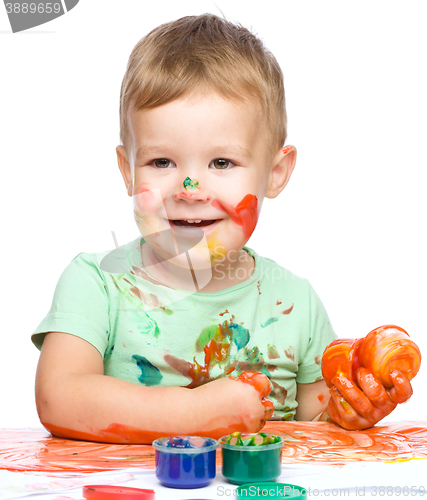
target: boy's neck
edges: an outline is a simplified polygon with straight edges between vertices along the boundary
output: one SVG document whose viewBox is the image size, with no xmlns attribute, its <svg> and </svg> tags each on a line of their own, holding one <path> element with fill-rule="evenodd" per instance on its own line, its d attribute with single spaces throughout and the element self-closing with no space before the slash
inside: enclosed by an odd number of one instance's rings
<svg viewBox="0 0 427 500">
<path fill-rule="evenodd" d="M 255 260 L 249 253 L 242 249 L 237 254 L 235 258 L 231 261 L 225 261 L 213 266 L 205 271 L 197 269 L 197 280 L 193 271 L 189 272 L 189 268 L 182 268 L 172 264 L 168 261 L 162 261 L 158 259 L 156 254 L 148 244 L 144 242 L 141 247 L 141 252 L 142 264 L 149 276 L 163 284 L 170 287 L 192 291 L 196 290 L 205 293 L 210 293 L 220 291 L 243 282 L 250 278 L 253 274 L 255 270 Z M 197 285 L 197 281 L 206 283 L 201 290 Z M 205 272 L 206 279 L 202 279 Z"/>
</svg>

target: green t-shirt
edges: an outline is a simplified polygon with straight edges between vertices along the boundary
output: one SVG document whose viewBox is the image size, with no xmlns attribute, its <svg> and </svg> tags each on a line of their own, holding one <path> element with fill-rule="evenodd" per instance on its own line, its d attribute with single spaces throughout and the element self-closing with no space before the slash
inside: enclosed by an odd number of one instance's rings
<svg viewBox="0 0 427 500">
<path fill-rule="evenodd" d="M 220 291 L 210 293 L 192 292 L 170 288 L 152 279 L 142 267 L 141 254 L 142 237 L 122 247 L 105 253 L 82 253 L 75 257 L 62 274 L 57 285 L 50 311 L 32 335 L 32 342 L 40 349 L 46 332 L 57 331 L 78 336 L 93 345 L 104 358 L 104 374 L 135 383 L 153 387 L 168 386 L 182 386 L 193 388 L 223 376 L 237 376 L 244 370 L 257 370 L 266 374 L 272 382 L 273 390 L 270 396 L 275 405 L 275 418 L 292 419 L 296 409 L 296 383 L 311 383 L 321 379 L 320 360 L 325 347 L 336 338 L 323 305 L 308 281 L 296 276 L 270 259 L 262 257 L 247 247 L 243 249 L 255 258 L 254 274 L 244 282 Z"/>
</svg>

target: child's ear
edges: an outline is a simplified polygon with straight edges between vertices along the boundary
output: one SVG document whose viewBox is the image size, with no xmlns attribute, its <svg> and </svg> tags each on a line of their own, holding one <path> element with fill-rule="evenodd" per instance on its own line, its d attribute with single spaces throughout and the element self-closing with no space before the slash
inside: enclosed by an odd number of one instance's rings
<svg viewBox="0 0 427 500">
<path fill-rule="evenodd" d="M 297 152 L 295 146 L 286 146 L 277 153 L 272 161 L 272 165 L 269 176 L 269 179 L 265 196 L 271 199 L 277 197 L 287 184 L 295 167 Z"/>
<path fill-rule="evenodd" d="M 132 177 L 132 173 L 130 163 L 128 157 L 127 151 L 123 145 L 119 145 L 116 149 L 118 164 L 120 171 L 125 183 L 127 190 L 129 196 L 132 196 L 133 192 Z"/>
</svg>

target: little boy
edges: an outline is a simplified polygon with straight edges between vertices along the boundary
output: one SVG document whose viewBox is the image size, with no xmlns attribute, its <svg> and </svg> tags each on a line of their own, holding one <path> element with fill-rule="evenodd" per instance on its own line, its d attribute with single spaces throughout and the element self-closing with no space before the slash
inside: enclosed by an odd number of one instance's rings
<svg viewBox="0 0 427 500">
<path fill-rule="evenodd" d="M 140 41 L 131 54 L 121 90 L 120 113 L 121 145 L 117 147 L 118 164 L 129 196 L 133 197 L 135 219 L 142 237 L 115 250 L 101 254 L 80 253 L 63 272 L 56 289 L 51 310 L 31 337 L 41 353 L 36 380 L 36 401 L 41 422 L 53 435 L 98 441 L 148 443 L 158 436 L 184 434 L 218 437 L 236 431 L 258 432 L 266 419 L 313 420 L 325 410 L 330 396 L 319 369 L 322 353 L 335 336 L 323 306 L 309 283 L 245 246 L 256 225 L 263 199 L 277 197 L 287 184 L 295 166 L 296 149 L 286 146 L 286 114 L 282 73 L 275 59 L 253 34 L 218 17 L 207 15 L 187 17 L 158 27 Z M 366 417 L 367 409 L 357 414 L 358 396 L 369 400 L 371 387 L 359 381 L 359 386 L 343 384 L 331 400 L 336 421 Z M 340 398 L 347 396 L 350 403 L 340 407 Z"/>
</svg>

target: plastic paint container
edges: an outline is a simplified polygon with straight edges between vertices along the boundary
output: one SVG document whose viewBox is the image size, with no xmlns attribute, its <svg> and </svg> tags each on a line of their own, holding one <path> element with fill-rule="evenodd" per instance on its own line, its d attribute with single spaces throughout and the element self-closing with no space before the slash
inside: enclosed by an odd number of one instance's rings
<svg viewBox="0 0 427 500">
<path fill-rule="evenodd" d="M 264 433 L 252 434 L 244 434 L 237 433 L 220 438 L 219 443 L 222 450 L 222 462 L 223 460 L 222 472 L 229 482 L 233 484 L 241 484 L 262 481 L 262 482 L 273 481 L 279 477 L 281 473 L 281 458 L 284 441 L 282 437 Z"/>
<path fill-rule="evenodd" d="M 215 476 L 216 472 L 216 450 L 218 446 L 218 441 L 210 438 L 195 436 L 179 436 L 177 437 L 164 437 L 156 440 L 151 444 L 155 450 L 156 476 L 164 486 L 175 488 L 197 488 L 207 486 Z"/>
<path fill-rule="evenodd" d="M 300 500 L 307 498 L 307 492 L 305 488 L 291 484 L 271 482 L 265 482 L 261 483 L 253 483 L 242 485 L 237 488 L 237 498 L 241 499 L 245 499 L 249 498 L 254 499 L 279 498 L 289 499 L 294 498 Z"/>
<path fill-rule="evenodd" d="M 154 490 L 150 489 L 144 489 L 111 485 L 87 485 L 83 487 L 83 495 L 85 499 L 92 500 L 154 500 L 155 494 Z"/>
</svg>

